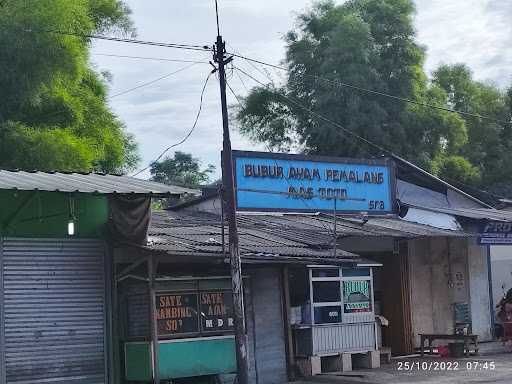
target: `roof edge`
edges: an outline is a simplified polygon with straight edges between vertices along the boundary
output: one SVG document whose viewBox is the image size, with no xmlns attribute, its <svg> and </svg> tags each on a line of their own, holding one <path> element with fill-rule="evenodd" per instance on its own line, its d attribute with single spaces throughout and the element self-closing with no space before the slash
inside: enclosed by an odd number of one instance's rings
<svg viewBox="0 0 512 384">
<path fill-rule="evenodd" d="M 486 208 L 495 209 L 492 206 L 471 195 L 468 193 L 463 191 L 449 183 L 436 176 L 416 165 L 395 154 L 390 154 L 393 159 L 406 165 L 418 172 L 441 184 L 450 189 L 479 204 Z"/>
</svg>

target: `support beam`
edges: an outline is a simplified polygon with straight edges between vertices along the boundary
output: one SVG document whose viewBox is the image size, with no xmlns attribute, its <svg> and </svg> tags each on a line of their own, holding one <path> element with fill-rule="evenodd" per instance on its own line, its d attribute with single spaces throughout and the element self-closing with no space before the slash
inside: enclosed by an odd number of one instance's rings
<svg viewBox="0 0 512 384">
<path fill-rule="evenodd" d="M 159 359 L 159 355 L 158 332 L 156 314 L 156 300 L 154 282 L 154 277 L 155 273 L 153 261 L 150 257 L 147 262 L 148 270 L 149 289 L 150 301 L 150 305 L 149 314 L 150 318 L 151 340 L 152 350 L 153 384 L 160 384 Z"/>
<path fill-rule="evenodd" d="M 125 275 L 127 275 L 135 269 L 141 265 L 148 262 L 148 258 L 144 257 L 128 266 L 121 271 L 116 275 L 116 281 L 118 281 L 122 279 Z"/>
<path fill-rule="evenodd" d="M 38 191 L 33 191 L 27 195 L 21 202 L 14 212 L 2 223 L 2 231 L 6 231 L 8 228 L 19 215 L 28 204 L 34 199 L 37 194 Z"/>
<path fill-rule="evenodd" d="M 285 322 L 286 348 L 288 379 L 293 381 L 295 378 L 295 360 L 293 338 L 292 328 L 290 320 L 291 307 L 290 300 L 289 275 L 289 265 L 284 265 L 282 272 L 283 302 L 283 314 Z"/>
</svg>

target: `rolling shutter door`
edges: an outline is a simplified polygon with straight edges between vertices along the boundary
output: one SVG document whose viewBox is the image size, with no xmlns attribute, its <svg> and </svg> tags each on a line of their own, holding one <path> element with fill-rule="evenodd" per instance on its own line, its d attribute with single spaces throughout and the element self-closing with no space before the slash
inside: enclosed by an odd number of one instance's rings
<svg viewBox="0 0 512 384">
<path fill-rule="evenodd" d="M 105 293 L 104 270 L 104 248 L 101 241 L 68 239 L 61 240 L 3 239 L 2 244 L 2 255 L 4 295 L 4 358 L 6 384 L 52 383 L 87 384 L 105 384 Z"/>
</svg>

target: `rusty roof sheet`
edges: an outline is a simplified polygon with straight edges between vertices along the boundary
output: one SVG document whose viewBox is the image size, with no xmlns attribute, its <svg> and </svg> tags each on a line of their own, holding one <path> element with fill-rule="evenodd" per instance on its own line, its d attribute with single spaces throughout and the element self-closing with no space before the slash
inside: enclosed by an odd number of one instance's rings
<svg viewBox="0 0 512 384">
<path fill-rule="evenodd" d="M 317 261 L 324 263 L 340 261 L 353 261 L 359 256 L 338 248 L 335 257 L 333 248 L 334 228 L 334 217 L 324 214 L 237 214 L 239 236 L 240 252 L 244 259 L 257 259 L 262 261 L 271 258 Z M 177 255 L 187 254 L 194 255 L 218 255 L 223 253 L 223 241 L 221 220 L 219 216 L 207 213 L 193 213 L 166 211 L 153 213 L 149 234 L 149 248 L 155 250 Z M 451 237 L 470 236 L 464 232 L 445 230 L 406 221 L 398 217 L 337 217 L 336 231 L 338 239 L 349 237 L 388 237 L 405 238 L 428 237 Z M 226 224 L 224 228 L 226 243 L 228 230 Z"/>
</svg>

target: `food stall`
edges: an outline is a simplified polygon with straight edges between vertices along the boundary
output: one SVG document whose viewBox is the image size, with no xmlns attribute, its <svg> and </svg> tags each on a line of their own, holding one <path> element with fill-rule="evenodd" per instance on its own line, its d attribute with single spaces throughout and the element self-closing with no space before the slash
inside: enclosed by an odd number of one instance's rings
<svg viewBox="0 0 512 384">
<path fill-rule="evenodd" d="M 368 360 L 368 366 L 378 365 L 377 336 L 374 308 L 373 285 L 373 274 L 371 266 L 321 266 L 311 265 L 304 271 L 296 270 L 291 273 L 290 292 L 303 292 L 303 295 L 292 295 L 292 324 L 295 354 L 298 362 L 302 360 L 302 367 L 310 374 L 321 373 L 323 364 L 326 370 L 352 370 L 352 355 L 361 355 Z"/>
<path fill-rule="evenodd" d="M 125 315 L 123 351 L 124 376 L 128 382 L 151 382 L 156 375 L 152 368 L 156 353 L 152 347 L 151 326 L 151 314 L 148 303 L 154 303 L 154 320 L 158 344 L 157 354 L 159 377 L 162 381 L 180 378 L 215 375 L 236 372 L 236 358 L 234 352 L 234 332 L 233 305 L 229 278 L 220 276 L 200 277 L 179 277 L 159 276 L 154 279 L 154 290 L 148 290 L 148 285 L 134 280 L 124 282 L 121 308 Z"/>
</svg>

